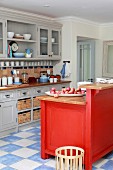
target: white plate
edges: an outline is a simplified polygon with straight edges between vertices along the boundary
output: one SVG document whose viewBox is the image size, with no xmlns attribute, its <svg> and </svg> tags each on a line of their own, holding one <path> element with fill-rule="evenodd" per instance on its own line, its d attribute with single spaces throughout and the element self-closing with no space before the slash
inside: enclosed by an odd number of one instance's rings
<svg viewBox="0 0 113 170">
<path fill-rule="evenodd" d="M 85 95 L 83 94 L 59 94 L 59 96 L 65 96 L 63 97 L 68 96 L 68 97 L 71 96 L 71 97 L 74 96 L 78 96 L 76 97 L 81 96 Z M 51 94 L 50 91 L 49 91 L 45 92 L 45 93 L 50 96 L 54 96 L 56 94 Z"/>
</svg>

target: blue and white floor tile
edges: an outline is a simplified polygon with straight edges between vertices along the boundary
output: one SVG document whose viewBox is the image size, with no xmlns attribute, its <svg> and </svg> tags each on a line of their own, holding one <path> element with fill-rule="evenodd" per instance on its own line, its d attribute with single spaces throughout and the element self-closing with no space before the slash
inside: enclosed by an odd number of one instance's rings
<svg viewBox="0 0 113 170">
<path fill-rule="evenodd" d="M 54 157 L 45 160 L 41 159 L 40 154 L 40 148 L 41 144 L 40 139 L 40 124 L 38 123 L 36 127 L 32 127 L 24 129 L 17 133 L 13 133 L 7 136 L 0 138 L 0 170 L 55 170 L 55 159 Z M 92 170 L 113 170 L 113 152 L 111 152 L 93 164 Z"/>
</svg>

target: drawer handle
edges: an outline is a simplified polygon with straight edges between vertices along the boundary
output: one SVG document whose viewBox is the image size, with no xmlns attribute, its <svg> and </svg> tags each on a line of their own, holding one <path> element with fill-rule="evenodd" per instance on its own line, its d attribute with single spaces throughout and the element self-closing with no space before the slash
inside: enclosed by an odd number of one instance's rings
<svg viewBox="0 0 113 170">
<path fill-rule="evenodd" d="M 41 93 L 41 90 L 37 90 L 37 93 Z"/>
<path fill-rule="evenodd" d="M 24 92 L 23 95 L 26 95 L 27 93 L 28 92 Z"/>
<path fill-rule="evenodd" d="M 10 98 L 10 95 L 6 95 L 5 94 L 6 98 Z"/>
</svg>

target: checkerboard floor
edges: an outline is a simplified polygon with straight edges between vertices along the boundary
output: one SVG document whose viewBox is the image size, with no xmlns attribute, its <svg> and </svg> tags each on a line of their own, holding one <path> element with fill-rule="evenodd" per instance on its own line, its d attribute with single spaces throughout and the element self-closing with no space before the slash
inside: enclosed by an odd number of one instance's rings
<svg viewBox="0 0 113 170">
<path fill-rule="evenodd" d="M 21 131 L 17 133 L 13 133 L 0 139 L 0 170 L 55 170 L 55 158 L 47 159 L 45 160 L 41 159 L 40 154 L 40 123 L 38 123 L 36 127 L 32 127 L 22 130 Z M 93 164 L 92 170 L 113 170 L 113 152 L 111 152 Z"/>
</svg>

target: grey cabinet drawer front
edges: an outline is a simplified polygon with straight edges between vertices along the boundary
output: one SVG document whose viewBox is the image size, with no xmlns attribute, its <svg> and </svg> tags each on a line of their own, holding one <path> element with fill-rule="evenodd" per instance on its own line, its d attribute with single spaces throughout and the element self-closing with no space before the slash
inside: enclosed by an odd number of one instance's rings
<svg viewBox="0 0 113 170">
<path fill-rule="evenodd" d="M 31 89 L 30 88 L 28 89 L 17 90 L 17 98 L 25 97 L 29 97 L 31 94 Z"/>
<path fill-rule="evenodd" d="M 32 92 L 33 90 L 33 95 L 40 95 L 38 96 L 43 95 L 44 95 L 46 90 L 45 91 L 45 87 L 36 87 L 38 88 L 33 88 Z"/>
<path fill-rule="evenodd" d="M 16 97 L 15 92 L 9 91 L 1 93 L 1 95 L 0 99 L 3 100 L 9 100 L 17 98 Z"/>
</svg>

